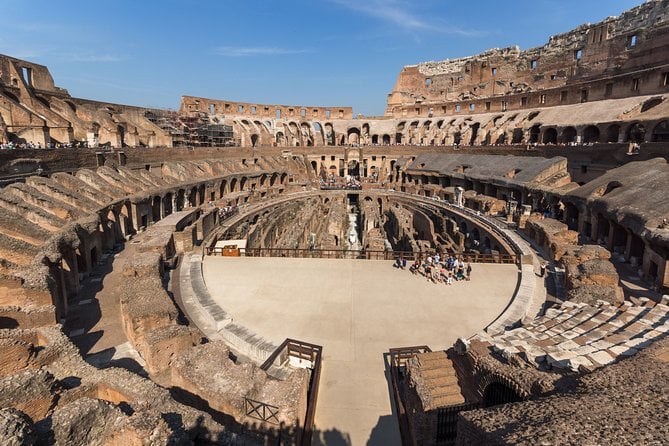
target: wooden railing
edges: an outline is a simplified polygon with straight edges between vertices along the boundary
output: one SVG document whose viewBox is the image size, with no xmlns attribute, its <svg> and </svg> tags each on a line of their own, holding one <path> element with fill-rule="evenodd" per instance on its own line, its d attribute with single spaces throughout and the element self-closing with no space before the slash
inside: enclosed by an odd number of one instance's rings
<svg viewBox="0 0 669 446">
<path fill-rule="evenodd" d="M 322 346 L 317 345 L 292 339 L 286 339 L 267 359 L 259 368 L 267 372 L 274 365 L 283 363 L 291 357 L 309 361 L 311 373 L 307 396 L 307 408 L 300 438 L 300 446 L 310 446 L 314 427 L 315 413 L 319 387 L 322 362 Z M 275 424 L 279 423 L 277 416 L 280 409 L 278 407 L 245 398 L 245 405 L 247 401 L 255 407 L 247 406 L 247 416 Z"/>
<path fill-rule="evenodd" d="M 278 417 L 279 411 L 279 407 L 271 405 L 245 397 L 244 399 L 246 416 L 265 422 L 278 425 L 280 422 Z"/>
<path fill-rule="evenodd" d="M 405 377 L 404 376 L 406 364 L 409 359 L 420 353 L 431 352 L 430 347 L 425 346 L 420 346 L 397 348 L 392 348 L 389 350 L 390 372 L 393 394 L 403 446 L 414 446 L 413 436 L 406 412 L 406 408 L 400 392 L 400 386 Z"/>
</svg>

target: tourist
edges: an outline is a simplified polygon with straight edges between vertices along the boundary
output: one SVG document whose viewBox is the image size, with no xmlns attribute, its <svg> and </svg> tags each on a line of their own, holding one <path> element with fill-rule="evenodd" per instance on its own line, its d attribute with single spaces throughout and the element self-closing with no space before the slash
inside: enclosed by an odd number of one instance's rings
<svg viewBox="0 0 669 446">
<path fill-rule="evenodd" d="M 406 269 L 407 263 L 407 259 L 402 256 L 401 255 L 402 264 L 402 268 L 403 270 Z"/>
<path fill-rule="evenodd" d="M 469 281 L 470 279 L 472 268 L 470 263 L 467 264 L 466 273 L 466 280 Z"/>
<path fill-rule="evenodd" d="M 540 265 L 540 277 L 544 277 L 546 272 L 546 268 L 547 266 L 545 262 L 542 262 Z"/>
</svg>

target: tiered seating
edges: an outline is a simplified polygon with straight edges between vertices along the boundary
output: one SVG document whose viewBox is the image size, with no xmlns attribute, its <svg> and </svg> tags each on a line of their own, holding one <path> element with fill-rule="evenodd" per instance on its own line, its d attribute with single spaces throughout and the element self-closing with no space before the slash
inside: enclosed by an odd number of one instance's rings
<svg viewBox="0 0 669 446">
<path fill-rule="evenodd" d="M 633 355 L 640 349 L 666 336 L 669 329 L 669 302 L 656 303 L 644 298 L 637 300 L 637 304 L 626 302 L 618 307 L 602 301 L 595 306 L 580 303 L 564 302 L 561 307 L 547 310 L 546 314 L 527 325 L 498 335 L 478 334 L 477 338 L 490 344 L 494 350 L 505 356 L 518 355 L 530 364 L 543 369 L 570 369 L 577 372 L 581 368 L 592 370 L 611 363 L 621 357 Z"/>
</svg>

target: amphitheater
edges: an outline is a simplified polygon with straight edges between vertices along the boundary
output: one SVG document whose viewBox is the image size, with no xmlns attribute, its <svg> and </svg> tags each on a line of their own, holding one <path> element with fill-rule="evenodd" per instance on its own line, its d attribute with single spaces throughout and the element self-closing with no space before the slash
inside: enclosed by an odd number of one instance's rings
<svg viewBox="0 0 669 446">
<path fill-rule="evenodd" d="M 278 444 L 313 445 L 663 445 L 669 442 L 669 145 L 669 1 L 651 0 L 618 15 L 551 37 L 542 47 L 493 49 L 470 57 L 404 66 L 388 99 L 384 117 L 354 117 L 352 107 L 256 104 L 183 95 L 179 112 L 75 98 L 56 85 L 47 67 L 0 54 L 0 443 L 10 445 Z M 448 286 L 439 274 L 408 271 L 415 261 L 439 263 L 453 257 L 472 267 L 471 277 Z"/>
</svg>

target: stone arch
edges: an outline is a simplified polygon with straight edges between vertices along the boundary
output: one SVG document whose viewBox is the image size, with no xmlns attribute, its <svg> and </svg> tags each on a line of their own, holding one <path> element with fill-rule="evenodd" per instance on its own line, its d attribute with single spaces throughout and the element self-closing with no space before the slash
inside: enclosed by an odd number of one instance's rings
<svg viewBox="0 0 669 446">
<path fill-rule="evenodd" d="M 361 138 L 360 143 L 363 144 L 367 144 L 369 143 L 370 127 L 369 123 L 364 123 L 362 126 Z"/>
<path fill-rule="evenodd" d="M 185 190 L 180 188 L 177 192 L 177 202 L 176 211 L 180 211 L 184 209 L 185 203 Z"/>
<path fill-rule="evenodd" d="M 171 192 L 167 192 L 169 193 L 166 193 L 163 199 L 163 212 L 164 216 L 167 216 L 173 213 L 173 193 Z"/>
<path fill-rule="evenodd" d="M 557 130 L 553 127 L 549 127 L 544 130 L 542 141 L 543 144 L 557 144 L 557 139 L 558 135 Z"/>
<path fill-rule="evenodd" d="M 512 134 L 512 139 L 511 144 L 521 144 L 524 138 L 524 132 L 522 128 L 514 128 Z"/>
<path fill-rule="evenodd" d="M 276 180 L 278 176 L 276 173 L 273 173 L 271 177 L 270 176 L 270 181 L 269 186 L 272 187 L 275 185 Z"/>
<path fill-rule="evenodd" d="M 282 147 L 286 145 L 286 139 L 284 133 L 280 131 L 278 131 L 275 136 L 275 142 L 276 146 Z"/>
<path fill-rule="evenodd" d="M 248 178 L 246 177 L 242 177 L 240 180 L 239 186 L 239 190 L 242 191 L 244 191 L 247 183 L 248 182 Z"/>
<path fill-rule="evenodd" d="M 652 132 L 652 142 L 669 142 L 669 120 L 663 120 L 658 123 L 654 128 Z"/>
<path fill-rule="evenodd" d="M 190 207 L 196 207 L 197 205 L 197 187 L 192 187 L 190 190 L 188 197 L 188 203 Z"/>
<path fill-rule="evenodd" d="M 152 204 L 151 208 L 152 212 L 152 222 L 156 222 L 160 221 L 161 217 L 161 201 L 162 201 L 160 196 L 154 196 L 152 200 Z"/>
<path fill-rule="evenodd" d="M 529 143 L 531 144 L 535 144 L 539 142 L 540 135 L 541 129 L 541 124 L 535 124 L 530 128 L 529 135 Z"/>
<path fill-rule="evenodd" d="M 301 146 L 313 146 L 314 144 L 313 136 L 311 131 L 311 127 L 308 122 L 304 122 L 300 124 L 300 138 Z"/>
<path fill-rule="evenodd" d="M 469 145 L 471 146 L 475 145 L 478 141 L 477 140 L 478 133 L 480 128 L 480 124 L 481 123 L 475 122 L 470 125 L 471 137 L 470 135 Z"/>
<path fill-rule="evenodd" d="M 641 143 L 645 141 L 645 137 L 646 131 L 645 127 L 641 123 L 633 123 L 628 126 L 626 133 L 626 142 L 630 142 Z"/>
<path fill-rule="evenodd" d="M 300 146 L 300 132 L 299 127 L 296 122 L 292 121 L 287 124 L 287 133 L 288 144 L 292 146 Z"/>
<path fill-rule="evenodd" d="M 569 127 L 564 128 L 562 132 L 561 138 L 563 143 L 567 144 L 576 142 L 577 132 L 575 128 L 571 126 L 567 126 Z"/>
<path fill-rule="evenodd" d="M 582 141 L 586 144 L 599 142 L 600 135 L 600 131 L 598 127 L 593 125 L 591 125 L 586 127 L 583 131 L 583 136 Z"/>
<path fill-rule="evenodd" d="M 223 198 L 228 192 L 227 185 L 228 187 L 227 180 L 223 179 L 220 184 L 219 191 L 219 198 Z"/>
<path fill-rule="evenodd" d="M 483 407 L 490 407 L 502 404 L 506 404 L 521 401 L 527 398 L 527 393 L 522 390 L 514 381 L 503 376 L 491 375 L 484 378 L 480 383 L 482 403 Z"/>
<path fill-rule="evenodd" d="M 236 190 L 238 182 L 237 178 L 233 178 L 230 182 L 230 193 L 238 191 Z"/>
<path fill-rule="evenodd" d="M 611 143 L 616 143 L 619 141 L 621 128 L 620 125 L 616 124 L 612 124 L 607 127 L 606 142 Z"/>
<path fill-rule="evenodd" d="M 385 145 L 390 145 L 391 143 L 391 139 L 390 135 L 386 134 L 385 134 L 383 135 L 382 136 L 382 144 Z"/>
<path fill-rule="evenodd" d="M 206 189 L 204 184 L 200 184 L 198 187 L 198 204 L 201 205 L 205 203 L 206 198 L 205 193 L 206 195 Z"/>
<path fill-rule="evenodd" d="M 325 133 L 324 137 L 325 139 L 325 143 L 328 145 L 336 145 L 336 137 L 334 129 L 332 124 L 330 123 L 326 123 L 324 129 L 325 127 Z"/>
<path fill-rule="evenodd" d="M 325 145 L 325 136 L 324 127 L 318 122 L 313 122 L 314 136 L 314 145 Z"/>
<path fill-rule="evenodd" d="M 360 144 L 360 129 L 354 127 L 347 129 L 347 143 L 350 144 Z"/>
</svg>

